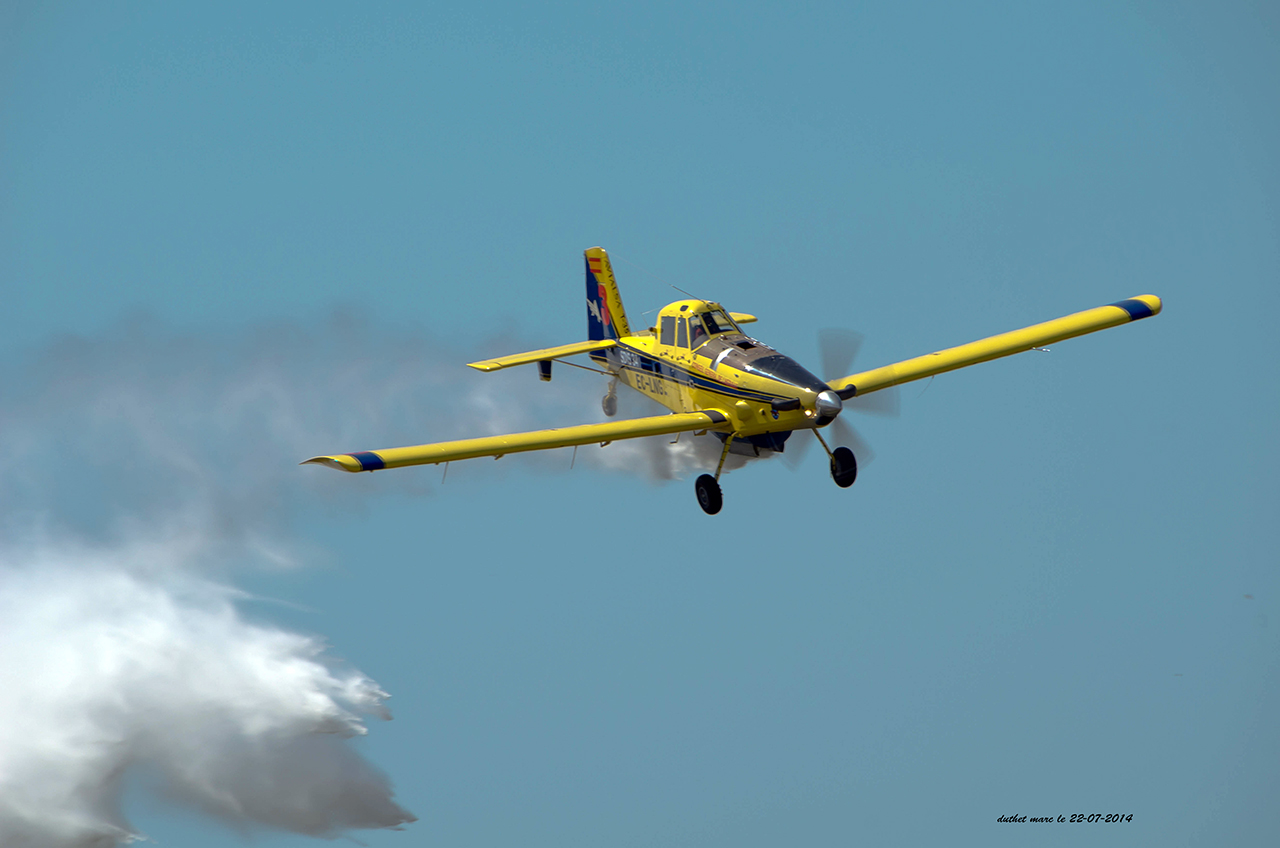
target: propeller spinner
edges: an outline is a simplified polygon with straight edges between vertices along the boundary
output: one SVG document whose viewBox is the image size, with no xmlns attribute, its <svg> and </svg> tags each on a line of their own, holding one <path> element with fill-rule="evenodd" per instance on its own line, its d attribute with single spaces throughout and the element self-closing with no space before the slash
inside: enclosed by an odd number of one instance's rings
<svg viewBox="0 0 1280 848">
<path fill-rule="evenodd" d="M 852 446 L 853 451 L 836 449 L 831 451 L 833 459 L 833 474 L 840 484 L 840 478 L 836 473 L 836 464 L 852 464 L 856 461 L 865 467 L 874 457 L 874 452 L 853 426 L 840 415 L 846 408 L 861 413 L 896 417 L 899 413 L 900 405 L 897 386 L 865 396 L 854 396 L 843 402 L 834 390 L 822 391 L 816 399 L 817 426 L 829 428 L 835 443 Z M 854 360 L 864 340 L 861 334 L 845 329 L 832 328 L 821 330 L 818 337 L 823 379 L 828 381 L 850 374 Z M 805 439 L 792 443 L 793 451 L 784 454 L 784 461 L 794 469 L 803 462 L 811 443 Z"/>
</svg>

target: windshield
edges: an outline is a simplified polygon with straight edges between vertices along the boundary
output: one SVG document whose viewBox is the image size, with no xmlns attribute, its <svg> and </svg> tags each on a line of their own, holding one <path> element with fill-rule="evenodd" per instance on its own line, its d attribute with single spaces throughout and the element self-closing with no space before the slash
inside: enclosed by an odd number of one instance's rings
<svg viewBox="0 0 1280 848">
<path fill-rule="evenodd" d="M 775 380 L 787 383 L 819 393 L 830 389 L 827 385 L 810 372 L 788 357 L 780 354 L 774 354 L 754 359 L 744 365 L 744 370 Z"/>
<path fill-rule="evenodd" d="M 703 313 L 703 319 L 706 325 L 708 332 L 713 335 L 726 332 L 732 332 L 737 331 L 737 328 L 721 309 Z"/>
</svg>

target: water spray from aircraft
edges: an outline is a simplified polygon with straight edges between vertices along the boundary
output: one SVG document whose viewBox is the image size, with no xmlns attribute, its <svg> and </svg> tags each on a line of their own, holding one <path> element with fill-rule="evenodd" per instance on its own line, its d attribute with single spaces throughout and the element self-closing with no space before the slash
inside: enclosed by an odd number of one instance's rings
<svg viewBox="0 0 1280 848">
<path fill-rule="evenodd" d="M 351 828 L 394 828 L 415 818 L 395 802 L 389 780 L 344 741 L 366 732 L 365 717 L 385 718 L 384 693 L 370 678 L 327 662 L 316 639 L 247 621 L 236 607 L 236 592 L 190 571 L 207 541 L 187 533 L 177 538 L 140 540 L 108 548 L 69 546 L 47 541 L 4 547 L 0 572 L 0 664 L 5 678 L 0 700 L 0 845 L 108 846 L 138 837 L 119 802 L 128 780 L 152 783 L 166 797 L 221 819 L 237 829 L 261 826 L 320 836 L 336 836 Z"/>
<path fill-rule="evenodd" d="M 216 816 L 239 830 L 266 827 L 331 837 L 353 828 L 396 827 L 414 818 L 395 802 L 390 781 L 345 742 L 365 732 L 367 719 L 385 717 L 384 693 L 370 678 L 337 664 L 318 640 L 245 618 L 233 577 L 247 570 L 299 567 L 317 554 L 289 529 L 297 513 L 362 509 L 373 490 L 413 496 L 438 490 L 437 474 L 393 475 L 354 488 L 328 475 L 300 473 L 295 458 L 329 444 L 359 444 L 368 438 L 417 439 L 553 424 L 566 410 L 595 404 L 571 379 L 547 386 L 522 374 L 495 382 L 460 366 L 478 351 L 443 349 L 420 336 L 372 327 L 346 317 L 315 329 L 281 325 L 234 333 L 172 334 L 144 322 L 92 339 L 67 339 L 19 356 L 0 392 L 0 724 L 0 845 L 110 846 L 136 837 L 120 802 L 130 780 L 152 785 L 173 802 Z M 685 472 L 690 463 L 714 461 L 715 446 L 687 437 L 672 446 L 668 437 L 521 459 L 545 470 L 612 468 L 629 474 L 643 467 L 655 481 Z M 511 462 L 470 468 L 467 474 L 509 474 Z"/>
</svg>

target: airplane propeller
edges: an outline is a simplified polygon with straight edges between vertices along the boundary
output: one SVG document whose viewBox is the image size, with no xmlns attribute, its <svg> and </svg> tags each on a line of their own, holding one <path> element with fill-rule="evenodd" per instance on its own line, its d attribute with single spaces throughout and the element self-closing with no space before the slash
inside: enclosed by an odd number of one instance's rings
<svg viewBox="0 0 1280 848">
<path fill-rule="evenodd" d="M 828 380 L 849 374 L 853 362 L 864 340 L 863 335 L 847 329 L 827 328 L 819 331 L 818 340 L 823 379 Z"/>
<path fill-rule="evenodd" d="M 818 338 L 823 380 L 831 380 L 850 374 L 854 360 L 864 340 L 861 334 L 847 329 L 828 328 L 819 331 Z M 864 396 L 856 396 L 843 403 L 843 410 L 896 418 L 900 412 L 900 396 L 896 386 Z M 872 461 L 875 455 L 869 444 L 847 420 L 838 415 L 825 429 L 832 435 L 827 440 L 833 449 L 838 445 L 847 445 L 853 450 L 860 466 L 864 467 Z M 784 462 L 793 469 L 800 467 L 814 439 L 802 438 L 798 432 L 787 443 L 789 450 L 783 453 Z"/>
</svg>

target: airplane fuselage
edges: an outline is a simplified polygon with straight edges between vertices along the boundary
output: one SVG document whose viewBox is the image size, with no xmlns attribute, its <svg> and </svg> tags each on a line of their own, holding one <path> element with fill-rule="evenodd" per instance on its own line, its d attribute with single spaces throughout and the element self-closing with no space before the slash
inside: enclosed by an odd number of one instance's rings
<svg viewBox="0 0 1280 848">
<path fill-rule="evenodd" d="M 669 326 L 619 338 L 616 346 L 591 354 L 623 383 L 676 412 L 717 409 L 732 419 L 734 436 L 760 447 L 779 450 L 792 430 L 817 428 L 830 422 L 839 411 L 841 400 L 831 388 L 797 362 L 742 332 L 736 325 L 726 327 L 720 305 L 698 301 L 680 301 L 662 309 L 659 322 L 670 321 Z M 721 315 L 718 325 L 710 318 L 705 325 L 725 330 L 711 335 L 703 330 L 700 315 Z M 687 329 L 699 321 L 698 333 Z"/>
</svg>

